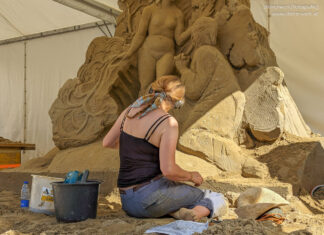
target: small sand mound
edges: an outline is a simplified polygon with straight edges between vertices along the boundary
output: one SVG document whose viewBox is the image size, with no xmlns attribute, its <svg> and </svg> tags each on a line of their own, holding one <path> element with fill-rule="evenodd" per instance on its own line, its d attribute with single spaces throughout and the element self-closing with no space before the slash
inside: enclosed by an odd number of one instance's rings
<svg viewBox="0 0 324 235">
<path fill-rule="evenodd" d="M 0 138 L 0 143 L 3 144 L 17 143 L 21 143 L 22 142 L 17 142 L 1 137 Z"/>
</svg>

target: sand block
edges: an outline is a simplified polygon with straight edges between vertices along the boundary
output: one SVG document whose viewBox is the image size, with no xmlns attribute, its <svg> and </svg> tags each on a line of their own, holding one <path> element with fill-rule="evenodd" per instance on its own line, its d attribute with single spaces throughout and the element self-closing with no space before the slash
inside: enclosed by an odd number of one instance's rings
<svg viewBox="0 0 324 235">
<path fill-rule="evenodd" d="M 180 137 L 179 143 L 179 147 L 181 151 L 191 154 L 211 162 L 220 169 L 227 172 L 234 173 L 241 173 L 242 166 L 246 159 L 244 155 L 241 151 L 239 147 L 231 140 L 210 133 L 208 130 L 191 129 L 184 134 L 184 135 Z"/>
<path fill-rule="evenodd" d="M 324 163 L 324 141 L 323 137 L 318 138 L 299 139 L 301 142 L 290 143 L 276 148 L 258 158 L 259 161 L 266 163 L 269 168 L 270 174 L 272 178 L 276 177 L 278 180 L 289 183 L 293 186 L 294 194 L 298 194 L 302 187 L 310 193 L 310 192 L 315 186 L 323 183 L 324 175 L 323 167 Z"/>
<path fill-rule="evenodd" d="M 261 75 L 245 92 L 246 100 L 246 104 L 244 112 L 244 116 L 254 137 L 260 141 L 274 141 L 284 132 L 303 137 L 310 137 L 311 131 L 303 119 L 296 105 L 284 83 L 284 74 L 279 67 L 267 67 Z"/>
<path fill-rule="evenodd" d="M 242 168 L 242 176 L 248 178 L 262 178 L 260 179 L 266 178 L 269 174 L 269 172 L 267 167 L 265 164 L 261 163 L 255 159 L 253 158 L 247 158 Z"/>
<path fill-rule="evenodd" d="M 218 176 L 221 172 L 221 170 L 214 165 L 198 157 L 180 152 L 181 151 L 176 151 L 176 163 L 182 168 L 189 171 L 198 171 L 202 176 L 203 177 L 211 177 Z"/>
<path fill-rule="evenodd" d="M 267 182 L 265 180 L 255 179 L 236 178 L 226 179 L 222 179 L 214 177 L 208 177 L 205 181 L 201 187 L 204 188 L 208 188 L 215 191 L 225 194 L 229 191 L 236 193 L 241 193 L 248 189 L 252 187 L 262 187 L 267 188 L 277 193 L 281 196 L 286 199 L 289 199 L 292 195 L 292 188 L 291 184 L 271 181 Z"/>
</svg>

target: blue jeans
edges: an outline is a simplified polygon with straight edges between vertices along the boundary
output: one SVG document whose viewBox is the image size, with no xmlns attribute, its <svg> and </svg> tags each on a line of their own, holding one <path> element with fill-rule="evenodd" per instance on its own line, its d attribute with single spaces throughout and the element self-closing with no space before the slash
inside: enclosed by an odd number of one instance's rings
<svg viewBox="0 0 324 235">
<path fill-rule="evenodd" d="M 126 190 L 126 194 L 121 194 L 122 209 L 130 216 L 141 218 L 155 218 L 163 216 L 182 208 L 186 208 L 191 209 L 198 205 L 208 208 L 211 212 L 209 216 L 213 215 L 213 206 L 212 201 L 208 198 L 204 198 L 204 192 L 198 188 L 182 183 L 172 181 L 164 177 L 161 178 L 146 185 L 134 192 L 133 189 Z"/>
</svg>

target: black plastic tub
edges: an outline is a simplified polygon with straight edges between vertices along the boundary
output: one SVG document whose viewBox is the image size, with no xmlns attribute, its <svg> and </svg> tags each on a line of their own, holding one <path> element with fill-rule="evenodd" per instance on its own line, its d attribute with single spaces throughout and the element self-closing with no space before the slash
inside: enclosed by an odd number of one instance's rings
<svg viewBox="0 0 324 235">
<path fill-rule="evenodd" d="M 66 184 L 62 182 L 55 182 L 51 183 L 53 187 L 55 212 L 56 218 L 58 222 L 77 222 L 85 220 L 89 218 L 96 218 L 98 201 L 99 187 L 101 182 L 97 181 L 87 181 L 86 183 Z"/>
</svg>

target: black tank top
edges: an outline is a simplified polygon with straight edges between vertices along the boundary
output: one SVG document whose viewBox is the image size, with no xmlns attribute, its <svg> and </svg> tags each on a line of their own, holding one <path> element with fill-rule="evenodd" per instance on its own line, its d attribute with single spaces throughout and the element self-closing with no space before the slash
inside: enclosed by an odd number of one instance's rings
<svg viewBox="0 0 324 235">
<path fill-rule="evenodd" d="M 149 144 L 149 140 L 159 125 L 164 121 L 170 117 L 169 113 L 157 119 L 147 132 L 144 138 L 139 138 L 126 133 L 123 130 L 124 123 L 127 115 L 131 108 L 126 112 L 126 113 L 123 119 L 120 130 L 121 131 L 120 136 L 119 150 L 120 158 L 120 167 L 117 184 L 118 187 L 127 187 L 149 181 L 156 176 L 162 174 L 160 169 L 159 154 L 159 148 L 150 143 Z"/>
</svg>

